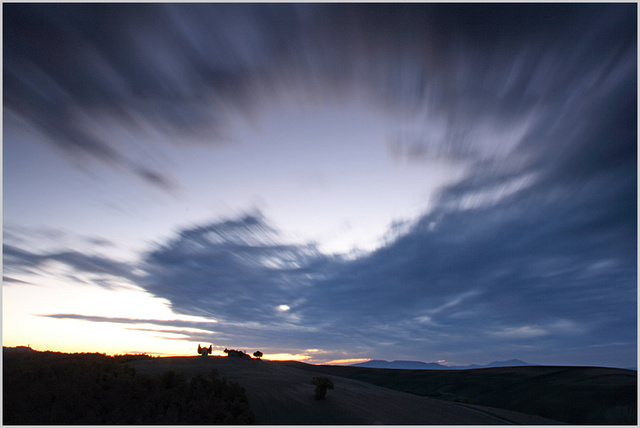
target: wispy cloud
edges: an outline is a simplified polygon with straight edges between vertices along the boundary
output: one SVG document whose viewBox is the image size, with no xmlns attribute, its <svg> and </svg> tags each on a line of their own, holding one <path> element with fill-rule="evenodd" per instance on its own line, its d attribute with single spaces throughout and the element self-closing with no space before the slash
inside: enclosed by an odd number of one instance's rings
<svg viewBox="0 0 640 428">
<path fill-rule="evenodd" d="M 113 260 L 107 257 L 96 255 L 88 255 L 74 251 L 63 251 L 43 253 L 36 253 L 8 244 L 3 244 L 3 262 L 6 271 L 20 273 L 36 273 L 46 270 L 46 265 L 51 262 L 59 262 L 76 272 L 97 275 L 92 283 L 109 288 L 115 286 L 110 282 L 105 277 L 121 278 L 135 282 L 137 278 L 134 272 L 133 267 L 125 263 Z"/>
<path fill-rule="evenodd" d="M 29 284 L 29 282 L 27 281 L 20 280 L 15 278 L 3 275 L 2 280 L 4 285 L 5 284 L 9 284 L 13 283 L 22 284 Z"/>
<path fill-rule="evenodd" d="M 119 323 L 135 325 L 140 324 L 149 324 L 161 326 L 183 327 L 193 329 L 213 331 L 218 323 L 214 320 L 206 321 L 168 320 L 152 319 L 127 318 L 123 317 L 110 317 L 74 314 L 43 314 L 39 316 L 61 319 L 74 319 L 95 322 L 102 322 Z"/>
<path fill-rule="evenodd" d="M 208 4 L 7 4 L 4 10 L 4 104 L 7 130 L 15 125 L 12 117 L 40 131 L 46 142 L 81 160 L 95 161 L 133 175 L 147 183 L 171 191 L 179 186 L 169 173 L 109 132 L 113 127 L 134 138 L 149 137 L 149 129 L 178 144 L 215 143 L 229 137 L 229 125 L 235 115 L 249 119 L 256 110 L 281 98 L 362 97 L 391 111 L 400 111 L 426 126 L 398 128 L 392 148 L 413 158 L 434 154 L 458 157 L 493 156 L 517 145 L 527 125 L 552 129 L 568 125 L 563 115 L 581 117 L 583 92 L 603 100 L 626 77 L 621 65 L 634 69 L 634 38 L 628 34 L 632 5 L 470 5 Z M 434 135 L 424 140 L 424 129 L 443 131 Z M 569 48 L 563 41 L 577 39 Z M 159 138 L 154 150 L 163 150 Z M 598 105 L 598 113 L 608 110 Z"/>
</svg>

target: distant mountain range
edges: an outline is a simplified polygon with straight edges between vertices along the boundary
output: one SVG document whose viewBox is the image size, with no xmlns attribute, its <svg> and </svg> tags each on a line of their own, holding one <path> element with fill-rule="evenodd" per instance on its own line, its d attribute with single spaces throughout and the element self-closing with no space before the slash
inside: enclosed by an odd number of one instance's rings
<svg viewBox="0 0 640 428">
<path fill-rule="evenodd" d="M 371 360 L 367 362 L 353 364 L 353 366 L 372 368 L 397 369 L 423 369 L 432 370 L 473 369 L 480 368 L 503 367 L 525 366 L 534 365 L 517 359 L 513 359 L 506 361 L 495 361 L 486 365 L 481 365 L 473 364 L 465 366 L 447 366 L 433 362 L 427 363 L 419 361 L 406 361 L 398 360 L 389 362 L 385 360 Z"/>
</svg>

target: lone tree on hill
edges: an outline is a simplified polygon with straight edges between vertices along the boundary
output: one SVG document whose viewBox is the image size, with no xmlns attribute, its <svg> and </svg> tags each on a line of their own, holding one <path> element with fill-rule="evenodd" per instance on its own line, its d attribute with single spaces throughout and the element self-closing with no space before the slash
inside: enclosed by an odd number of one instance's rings
<svg viewBox="0 0 640 428">
<path fill-rule="evenodd" d="M 316 386 L 315 389 L 315 393 L 314 398 L 317 400 L 322 400 L 326 397 L 327 389 L 334 389 L 334 385 L 331 379 L 325 376 L 323 377 L 313 377 L 311 383 Z"/>
<path fill-rule="evenodd" d="M 253 356 L 257 358 L 258 359 L 262 359 L 260 358 L 264 355 L 263 354 L 261 351 L 257 351 L 253 353 Z"/>
</svg>

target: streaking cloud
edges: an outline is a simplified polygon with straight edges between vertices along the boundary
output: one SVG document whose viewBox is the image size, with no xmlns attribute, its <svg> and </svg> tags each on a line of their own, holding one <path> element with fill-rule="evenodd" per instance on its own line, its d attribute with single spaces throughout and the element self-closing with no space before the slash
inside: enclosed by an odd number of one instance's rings
<svg viewBox="0 0 640 428">
<path fill-rule="evenodd" d="M 110 290 L 125 283 L 166 303 L 176 315 L 202 317 L 203 325 L 132 316 L 112 317 L 67 311 L 37 314 L 57 320 L 116 324 L 155 331 L 164 338 L 260 349 L 266 354 L 347 362 L 363 358 L 441 360 L 472 363 L 517 358 L 538 363 L 633 365 L 637 354 L 637 6 L 632 4 L 280 4 L 70 4 L 58 5 L 8 4 L 4 6 L 4 118 L 7 200 L 3 273 L 13 290 L 54 279 Z M 390 225 L 379 244 L 346 254 L 325 250 L 326 229 L 346 236 L 350 223 L 385 223 Z M 298 238 L 286 228 L 299 223 L 316 232 Z M 119 256 L 130 235 L 135 235 L 133 257 Z M 331 219 L 340 218 L 340 227 L 323 228 Z M 41 237 L 44 223 L 55 236 Z M 74 230 L 65 235 L 59 224 L 68 224 Z M 56 173 L 69 174 L 59 187 Z"/>
</svg>

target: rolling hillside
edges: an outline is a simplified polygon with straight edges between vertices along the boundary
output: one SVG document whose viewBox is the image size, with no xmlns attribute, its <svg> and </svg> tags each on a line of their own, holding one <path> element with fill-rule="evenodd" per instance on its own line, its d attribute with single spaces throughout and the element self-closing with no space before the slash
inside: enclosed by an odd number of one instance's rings
<svg viewBox="0 0 640 428">
<path fill-rule="evenodd" d="M 461 370 L 423 370 L 377 369 L 348 366 L 317 366 L 294 362 L 287 362 L 282 364 L 318 373 L 346 377 L 413 394 L 447 400 L 467 400 L 472 405 L 479 405 L 505 409 L 533 415 L 538 415 L 572 424 L 637 424 L 637 372 L 623 369 L 592 367 L 540 366 L 508 367 Z"/>
<path fill-rule="evenodd" d="M 495 361 L 486 365 L 479 365 L 475 364 L 464 366 L 446 366 L 435 362 L 409 361 L 398 360 L 389 362 L 385 360 L 372 360 L 365 362 L 354 364 L 350 366 L 359 367 L 394 369 L 412 369 L 443 370 L 484 368 L 497 367 L 530 366 L 532 364 L 516 359 L 505 361 Z"/>
<path fill-rule="evenodd" d="M 577 424 L 637 424 L 637 371 L 592 367 L 527 366 L 460 370 L 421 370 L 377 369 L 347 366 L 319 366 L 295 362 L 282 362 L 226 357 L 180 357 L 152 358 L 145 356 L 108 356 L 101 354 L 68 354 L 3 348 L 3 411 L 5 423 L 81 423 L 87 424 L 174 423 L 256 423 L 262 425 L 384 424 L 403 425 L 493 425 L 497 424 L 556 425 L 564 423 Z M 315 400 L 311 379 L 317 376 L 329 376 L 335 386 L 322 401 Z"/>
<path fill-rule="evenodd" d="M 355 380 L 341 377 L 337 373 L 331 376 L 336 389 L 329 391 L 324 401 L 316 401 L 313 397 L 313 385 L 309 382 L 315 374 L 300 367 L 288 363 L 218 357 L 170 357 L 128 362 L 140 372 L 157 373 L 166 370 L 183 371 L 188 375 L 204 373 L 214 368 L 223 376 L 232 381 L 237 382 L 245 388 L 249 403 L 256 417 L 256 423 L 261 425 L 282 424 L 417 424 L 426 425 L 435 424 L 458 425 L 476 424 L 481 425 L 508 424 L 557 424 L 557 421 L 479 406 L 473 407 L 394 390 Z"/>
</svg>

